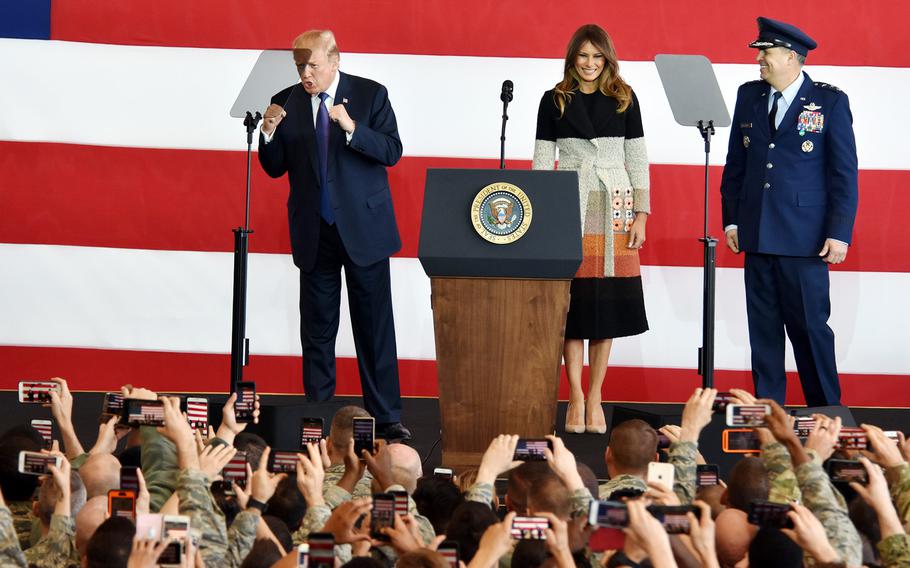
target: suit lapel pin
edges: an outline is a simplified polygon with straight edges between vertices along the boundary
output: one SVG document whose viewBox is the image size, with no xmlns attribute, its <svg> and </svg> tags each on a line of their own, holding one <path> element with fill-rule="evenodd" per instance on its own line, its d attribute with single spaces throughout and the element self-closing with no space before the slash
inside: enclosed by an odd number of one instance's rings
<svg viewBox="0 0 910 568">
<path fill-rule="evenodd" d="M 816 111 L 822 108 L 822 107 L 817 105 L 813 102 L 812 102 L 808 105 L 804 105 L 804 108 L 810 111 Z"/>
<path fill-rule="evenodd" d="M 348 104 L 348 99 L 346 98 L 342 98 L 342 104 Z"/>
</svg>

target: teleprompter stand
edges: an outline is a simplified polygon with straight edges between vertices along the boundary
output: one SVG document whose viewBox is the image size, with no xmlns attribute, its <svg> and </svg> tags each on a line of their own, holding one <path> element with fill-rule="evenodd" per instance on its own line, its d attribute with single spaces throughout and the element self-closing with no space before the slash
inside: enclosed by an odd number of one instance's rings
<svg viewBox="0 0 910 568">
<path fill-rule="evenodd" d="M 263 115 L 248 109 L 266 109 L 273 94 L 298 81 L 291 52 L 287 50 L 262 51 L 230 111 L 230 117 L 242 118 L 246 133 L 246 179 L 244 225 L 233 229 L 234 237 L 232 323 L 231 348 L 230 392 L 234 392 L 237 383 L 243 380 L 243 368 L 249 364 L 249 340 L 246 335 L 247 280 L 248 270 L 249 235 L 253 233 L 250 226 L 252 150 L 253 136 Z"/>
<path fill-rule="evenodd" d="M 713 388 L 714 382 L 715 293 L 716 251 L 718 240 L 709 235 L 709 162 L 711 138 L 715 133 L 715 128 L 729 126 L 731 121 L 725 103 L 709 60 L 703 56 L 689 55 L 656 55 L 655 62 L 676 122 L 683 126 L 695 126 L 704 140 L 705 161 L 704 178 L 704 232 L 700 240 L 703 244 L 703 290 L 702 345 L 698 353 L 698 371 L 704 388 Z"/>
</svg>

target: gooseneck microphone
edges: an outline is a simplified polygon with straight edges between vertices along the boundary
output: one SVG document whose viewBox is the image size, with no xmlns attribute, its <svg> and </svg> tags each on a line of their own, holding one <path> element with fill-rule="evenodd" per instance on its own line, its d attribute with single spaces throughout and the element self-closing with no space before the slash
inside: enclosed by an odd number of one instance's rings
<svg viewBox="0 0 910 568">
<path fill-rule="evenodd" d="M 513 97 L 513 90 L 514 86 L 512 81 L 507 79 L 503 82 L 501 94 L 500 98 L 504 103 L 508 103 L 512 101 Z"/>
<path fill-rule="evenodd" d="M 513 82 L 507 79 L 503 81 L 500 99 L 503 103 L 502 125 L 500 138 L 501 144 L 500 169 L 505 169 L 505 142 L 506 138 L 505 134 L 506 130 L 506 123 L 508 119 L 507 109 L 509 104 L 513 99 Z"/>
</svg>

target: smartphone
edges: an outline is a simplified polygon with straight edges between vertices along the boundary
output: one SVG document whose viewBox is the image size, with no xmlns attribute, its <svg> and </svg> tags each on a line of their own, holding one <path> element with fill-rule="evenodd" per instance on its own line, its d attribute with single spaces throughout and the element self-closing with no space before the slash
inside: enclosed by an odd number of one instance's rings
<svg viewBox="0 0 910 568">
<path fill-rule="evenodd" d="M 806 438 L 813 432 L 815 425 L 815 419 L 811 417 L 795 417 L 794 426 L 794 430 L 798 438 Z"/>
<path fill-rule="evenodd" d="M 302 543 L 297 546 L 297 568 L 308 568 L 309 545 L 306 543 Z"/>
<path fill-rule="evenodd" d="M 402 517 L 408 514 L 409 510 L 409 494 L 405 491 L 396 490 L 388 492 L 394 497 L 394 505 L 395 513 Z"/>
<path fill-rule="evenodd" d="M 133 427 L 146 426 L 164 426 L 164 411 L 163 402 L 156 400 L 124 399 L 124 405 L 121 421 Z"/>
<path fill-rule="evenodd" d="M 61 456 L 49 455 L 38 452 L 22 451 L 19 454 L 18 467 L 18 471 L 24 474 L 35 475 L 42 475 L 51 474 L 47 467 L 52 465 L 58 468 L 61 466 L 62 460 Z"/>
<path fill-rule="evenodd" d="M 855 450 L 864 450 L 868 449 L 868 443 L 865 431 L 860 428 L 842 428 L 839 435 L 836 448 L 840 449 Z"/>
<path fill-rule="evenodd" d="M 700 464 L 696 466 L 696 487 L 719 485 L 719 468 L 717 464 Z"/>
<path fill-rule="evenodd" d="M 104 395 L 102 407 L 102 415 L 108 415 L 108 417 L 121 414 L 124 403 L 124 399 L 121 393 L 117 392 L 109 392 Z"/>
<path fill-rule="evenodd" d="M 765 501 L 754 501 L 750 503 L 747 520 L 748 518 L 748 523 L 764 527 L 781 528 L 793 528 L 793 521 L 788 517 L 788 513 L 791 509 L 788 504 L 784 504 Z"/>
<path fill-rule="evenodd" d="M 671 441 L 666 435 L 659 431 L 657 431 L 658 439 L 658 444 L 657 449 L 668 449 L 671 444 Z"/>
<path fill-rule="evenodd" d="M 712 411 L 717 412 L 725 412 L 728 405 L 734 403 L 737 399 L 729 392 L 718 392 L 713 403 L 712 407 Z"/>
<path fill-rule="evenodd" d="M 372 538 L 379 540 L 388 541 L 389 537 L 379 531 L 383 528 L 391 528 L 394 526 L 395 504 L 395 496 L 389 493 L 377 493 L 373 495 L 370 524 L 370 534 Z"/>
<path fill-rule="evenodd" d="M 246 452 L 240 452 L 238 451 L 224 467 L 222 471 L 222 478 L 225 484 L 225 494 L 233 494 L 233 490 L 231 486 L 232 482 L 237 484 L 240 488 L 245 488 L 247 483 L 247 461 Z"/>
<path fill-rule="evenodd" d="M 770 413 L 770 406 L 762 404 L 752 405 L 728 404 L 726 407 L 726 425 L 732 427 L 760 427 L 766 425 L 766 418 Z"/>
<path fill-rule="evenodd" d="M 589 517 L 588 521 L 590 525 L 599 527 L 622 528 L 628 526 L 629 520 L 627 508 L 626 504 L 618 501 L 604 501 L 592 500 L 589 507 Z"/>
<path fill-rule="evenodd" d="M 254 417 L 256 394 L 256 387 L 255 382 L 247 381 L 242 382 L 238 382 L 236 390 L 237 396 L 234 407 L 236 423 L 250 423 L 254 421 Z"/>
<path fill-rule="evenodd" d="M 134 466 L 121 466 L 120 471 L 120 479 L 119 488 L 123 491 L 132 491 L 138 494 L 139 490 L 139 483 L 137 471 L 138 468 Z"/>
<path fill-rule="evenodd" d="M 375 419 L 372 417 L 353 417 L 353 427 L 354 449 L 355 453 L 359 458 L 362 454 L 362 450 L 372 453 L 374 449 L 375 429 Z"/>
<path fill-rule="evenodd" d="M 852 460 L 830 459 L 826 464 L 826 470 L 832 482 L 845 484 L 851 482 L 856 482 L 864 485 L 868 485 L 868 473 L 861 462 Z"/>
<path fill-rule="evenodd" d="M 690 529 L 690 523 L 687 514 L 691 511 L 695 516 L 697 520 L 700 516 L 700 510 L 697 506 L 691 505 L 661 506 L 663 505 L 651 505 L 647 509 L 652 515 L 659 520 L 668 534 L 688 534 Z"/>
<path fill-rule="evenodd" d="M 310 533 L 308 537 L 307 542 L 309 549 L 309 563 L 308 568 L 334 568 L 335 564 L 334 547 L 334 537 L 332 533 Z"/>
<path fill-rule="evenodd" d="M 38 431 L 44 441 L 44 445 L 45 449 L 51 449 L 53 442 L 53 424 L 51 420 L 37 419 L 32 419 L 30 425 Z"/>
<path fill-rule="evenodd" d="M 314 443 L 318 444 L 324 437 L 324 422 L 322 418 L 301 417 L 300 436 L 300 446 L 301 450 L 305 449 L 307 443 Z"/>
<path fill-rule="evenodd" d="M 520 461 L 541 461 L 546 460 L 544 450 L 548 448 L 552 450 L 552 443 L 547 439 L 525 439 L 523 438 L 518 440 L 513 459 Z"/>
<path fill-rule="evenodd" d="M 722 451 L 726 453 L 750 453 L 759 452 L 761 448 L 761 442 L 756 432 L 751 429 L 725 429 L 722 433 Z"/>
<path fill-rule="evenodd" d="M 650 462 L 648 465 L 647 481 L 662 484 L 668 491 L 673 489 L 675 471 L 672 463 Z"/>
<path fill-rule="evenodd" d="M 136 495 L 135 491 L 111 490 L 108 493 L 108 515 L 112 517 L 117 516 L 127 518 L 131 520 L 135 520 L 135 511 Z"/>
<path fill-rule="evenodd" d="M 529 516 L 523 517 L 515 516 L 513 520 L 510 531 L 512 538 L 528 540 L 545 540 L 546 536 L 545 529 L 549 528 L 549 520 L 544 517 L 535 517 Z"/>
<path fill-rule="evenodd" d="M 172 566 L 177 567 L 182 566 L 187 547 L 187 541 L 189 534 L 189 525 L 190 521 L 188 516 L 178 515 L 164 515 L 162 518 L 162 530 L 161 528 L 162 539 L 168 539 L 172 538 L 176 539 L 167 546 L 158 558 L 158 566 Z"/>
<path fill-rule="evenodd" d="M 203 397 L 186 397 L 186 409 L 187 419 L 190 425 L 195 430 L 200 429 L 205 433 L 208 427 L 208 399 Z"/>
<path fill-rule="evenodd" d="M 438 467 L 434 469 L 433 474 L 434 476 L 449 480 L 452 480 L 454 474 L 452 468 L 447 468 Z"/>
<path fill-rule="evenodd" d="M 276 450 L 272 449 L 270 453 L 267 468 L 269 472 L 276 473 L 296 473 L 296 465 L 298 462 L 297 451 L 293 450 Z"/>
<path fill-rule="evenodd" d="M 50 391 L 59 391 L 59 386 L 57 383 L 48 381 L 20 381 L 18 387 L 18 399 L 20 403 L 33 404 L 31 403 L 41 404 L 50 402 Z"/>
<path fill-rule="evenodd" d="M 445 540 L 438 546 L 437 550 L 447 562 L 451 568 L 459 568 L 460 555 L 458 542 L 453 540 Z"/>
</svg>

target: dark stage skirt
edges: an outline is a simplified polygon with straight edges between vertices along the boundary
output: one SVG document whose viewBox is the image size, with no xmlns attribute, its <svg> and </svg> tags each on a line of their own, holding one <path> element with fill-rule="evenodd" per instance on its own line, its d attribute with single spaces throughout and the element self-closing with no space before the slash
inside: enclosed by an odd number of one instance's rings
<svg viewBox="0 0 910 568">
<path fill-rule="evenodd" d="M 565 335 L 566 339 L 605 339 L 638 335 L 648 330 L 641 277 L 577 278 L 572 280 L 570 291 L 570 304 L 567 319 Z"/>
</svg>

